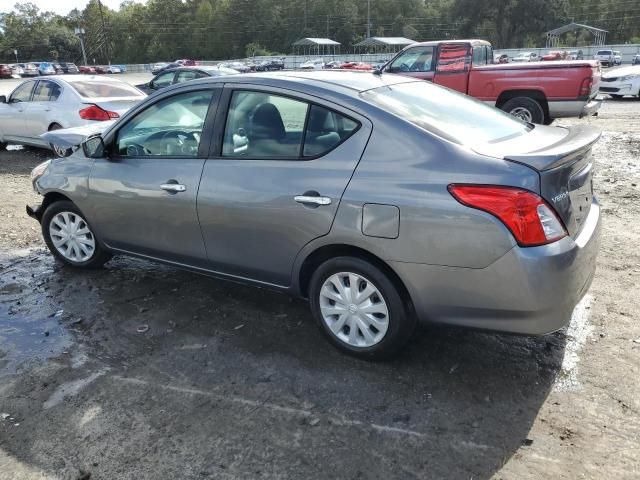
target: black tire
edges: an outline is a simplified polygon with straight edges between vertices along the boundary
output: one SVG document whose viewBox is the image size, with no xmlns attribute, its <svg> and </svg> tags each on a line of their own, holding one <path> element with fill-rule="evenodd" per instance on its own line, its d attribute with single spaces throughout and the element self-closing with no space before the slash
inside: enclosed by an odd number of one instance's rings
<svg viewBox="0 0 640 480">
<path fill-rule="evenodd" d="M 75 205 L 75 204 L 69 201 L 56 201 L 48 206 L 42 215 L 41 222 L 42 233 L 47 246 L 56 259 L 65 265 L 71 266 L 76 268 L 93 269 L 102 267 L 113 255 L 105 249 L 95 235 L 93 229 L 88 222 L 86 218 Z M 90 257 L 82 261 L 74 261 L 62 255 L 55 246 L 51 236 L 50 227 L 51 223 L 57 215 L 64 212 L 68 212 L 78 217 L 85 223 L 94 242 L 94 248 Z"/>
<path fill-rule="evenodd" d="M 0 142 L 0 151 L 6 150 L 8 145 L 8 143 Z"/>
<path fill-rule="evenodd" d="M 523 119 L 532 123 L 543 124 L 545 120 L 545 114 L 542 105 L 535 99 L 528 97 L 515 97 L 504 103 L 501 107 L 502 110 L 515 116 Z M 530 120 L 523 117 L 529 116 Z M 522 112 L 522 116 L 518 114 Z"/>
<path fill-rule="evenodd" d="M 62 158 L 67 157 L 72 154 L 72 149 L 69 148 L 67 149 L 50 144 L 51 150 L 55 153 L 57 157 Z M 64 128 L 60 124 L 56 123 L 50 124 L 49 131 L 58 130 Z"/>
<path fill-rule="evenodd" d="M 343 256 L 330 259 L 319 266 L 312 276 L 309 288 L 309 295 L 311 311 L 320 328 L 333 345 L 344 352 L 357 357 L 368 360 L 377 360 L 390 358 L 396 354 L 405 346 L 415 329 L 416 323 L 416 318 L 407 302 L 387 274 L 370 262 L 354 257 Z M 334 274 L 347 272 L 359 275 L 362 282 L 360 286 L 364 288 L 367 284 L 372 284 L 380 293 L 388 311 L 387 320 L 387 330 L 378 342 L 370 346 L 357 346 L 351 345 L 334 334 L 325 321 L 321 312 L 320 297 L 321 290 L 326 281 Z M 347 335 L 351 328 L 347 324 L 338 332 Z M 360 335 L 364 339 L 362 328 L 358 327 Z"/>
<path fill-rule="evenodd" d="M 619 99 L 623 98 L 623 95 L 614 94 L 610 94 L 608 95 L 614 99 Z"/>
</svg>

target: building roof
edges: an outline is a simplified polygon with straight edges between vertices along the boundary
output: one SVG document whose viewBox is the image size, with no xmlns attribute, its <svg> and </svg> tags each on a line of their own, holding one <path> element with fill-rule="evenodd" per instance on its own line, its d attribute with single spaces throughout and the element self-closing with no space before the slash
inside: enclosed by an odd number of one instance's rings
<svg viewBox="0 0 640 480">
<path fill-rule="evenodd" d="M 356 47 L 379 46 L 400 46 L 409 45 L 417 42 L 407 38 L 401 37 L 370 37 L 354 45 Z"/>
<path fill-rule="evenodd" d="M 565 33 L 579 29 L 586 29 L 592 32 L 604 32 L 608 33 L 608 31 L 594 27 L 582 24 L 576 23 L 570 23 L 570 24 L 563 26 L 547 32 L 547 35 L 561 35 Z"/>
<path fill-rule="evenodd" d="M 327 45 L 340 45 L 340 43 L 336 41 L 326 38 L 313 38 L 309 37 L 307 38 L 303 38 L 297 41 L 292 44 L 294 46 L 306 46 Z"/>
</svg>

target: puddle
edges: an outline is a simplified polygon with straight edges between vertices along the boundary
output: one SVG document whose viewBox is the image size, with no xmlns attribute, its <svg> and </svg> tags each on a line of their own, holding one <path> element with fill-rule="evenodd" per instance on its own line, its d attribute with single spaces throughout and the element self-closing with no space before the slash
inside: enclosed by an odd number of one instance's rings
<svg viewBox="0 0 640 480">
<path fill-rule="evenodd" d="M 17 313 L 12 314 L 10 308 L 5 305 L 0 305 L 0 377 L 9 374 L 15 373 L 21 365 L 40 361 L 60 355 L 71 347 L 73 343 L 72 335 L 59 323 L 58 317 L 29 319 Z"/>
</svg>

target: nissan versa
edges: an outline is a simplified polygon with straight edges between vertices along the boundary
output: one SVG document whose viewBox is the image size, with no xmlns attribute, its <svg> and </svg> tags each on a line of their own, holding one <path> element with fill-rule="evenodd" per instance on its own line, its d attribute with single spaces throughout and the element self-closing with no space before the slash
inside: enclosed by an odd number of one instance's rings
<svg viewBox="0 0 640 480">
<path fill-rule="evenodd" d="M 600 209 L 592 191 L 593 160 L 590 152 L 600 134 L 589 127 L 551 127 L 529 124 L 444 87 L 392 74 L 322 71 L 243 75 L 197 80 L 165 89 L 149 97 L 96 135 L 94 126 L 44 133 L 45 141 L 75 149 L 69 157 L 48 161 L 33 169 L 34 188 L 44 197 L 41 205 L 27 208 L 29 214 L 40 221 L 45 241 L 55 257 L 71 267 L 98 268 L 114 254 L 125 253 L 228 279 L 281 290 L 309 299 L 313 315 L 330 341 L 342 350 L 366 358 L 386 357 L 398 351 L 410 337 L 417 320 L 528 334 L 551 333 L 566 324 L 593 277 L 598 246 Z"/>
</svg>

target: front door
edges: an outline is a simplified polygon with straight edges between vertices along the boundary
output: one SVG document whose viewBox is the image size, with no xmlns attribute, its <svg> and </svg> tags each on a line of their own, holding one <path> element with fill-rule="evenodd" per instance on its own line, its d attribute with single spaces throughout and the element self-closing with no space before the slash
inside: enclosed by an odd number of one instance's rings
<svg viewBox="0 0 640 480">
<path fill-rule="evenodd" d="M 106 139 L 110 158 L 96 160 L 89 181 L 90 199 L 88 217 L 102 240 L 112 248 L 189 265 L 195 264 L 207 259 L 196 210 L 196 197 L 211 134 L 207 128 L 215 112 L 217 93 L 221 90 L 200 86 L 183 93 L 166 95 L 135 115 Z"/>
<path fill-rule="evenodd" d="M 26 81 L 15 89 L 9 97 L 6 104 L 0 104 L 0 139 L 5 142 L 13 141 L 19 144 L 21 139 L 26 139 L 25 130 L 25 119 L 24 112 L 30 101 L 36 81 Z"/>
<path fill-rule="evenodd" d="M 213 156 L 206 162 L 198 196 L 198 212 L 211 268 L 225 274 L 282 286 L 290 285 L 292 268 L 296 256 L 307 243 L 329 232 L 342 195 L 367 143 L 371 129 L 368 120 L 335 106 L 319 105 L 305 99 L 282 95 L 280 91 L 250 87 L 246 89 L 226 89 L 221 104 L 230 106 L 219 114 L 216 123 L 221 127 L 222 145 L 213 146 Z"/>
<path fill-rule="evenodd" d="M 38 137 L 48 131 L 53 111 L 57 107 L 56 102 L 61 93 L 61 87 L 56 83 L 46 80 L 39 80 L 32 97 L 32 100 L 26 105 L 24 113 L 25 125 L 25 135 L 42 142 L 43 146 L 47 144 Z M 66 116 L 70 113 L 66 111 Z"/>
</svg>

